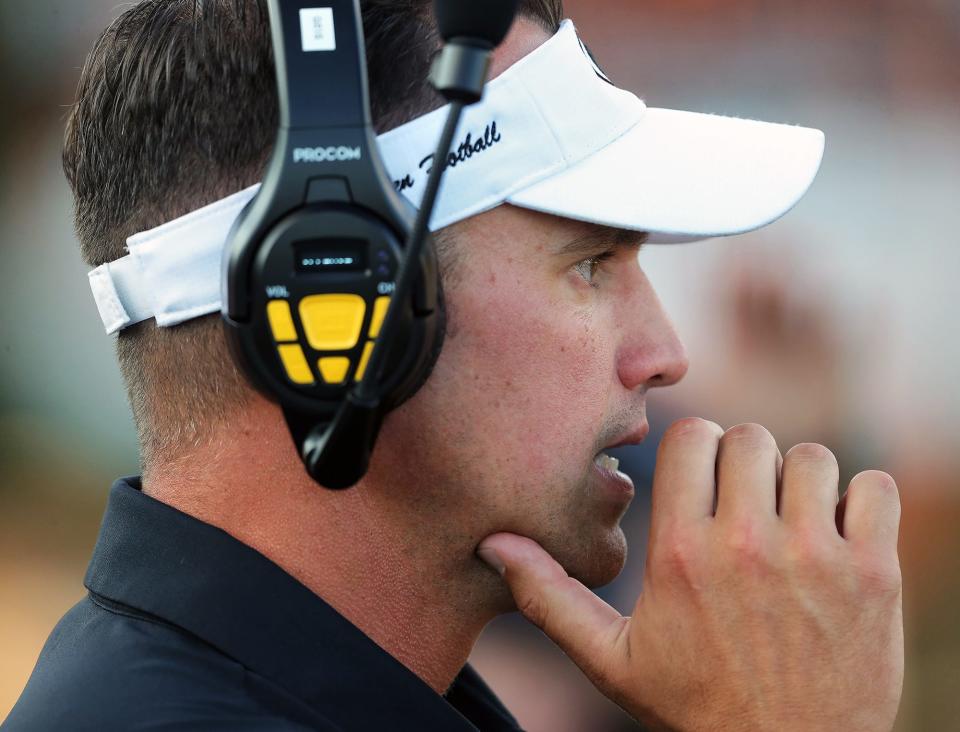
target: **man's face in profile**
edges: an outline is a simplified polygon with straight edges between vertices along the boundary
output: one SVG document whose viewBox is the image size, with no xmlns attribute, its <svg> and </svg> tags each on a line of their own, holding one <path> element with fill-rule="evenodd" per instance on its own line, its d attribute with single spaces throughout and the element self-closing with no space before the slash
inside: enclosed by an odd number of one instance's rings
<svg viewBox="0 0 960 732">
<path fill-rule="evenodd" d="M 449 318 L 447 338 L 434 373 L 419 394 L 387 419 L 374 468 L 385 484 L 401 485 L 395 498 L 432 517 L 425 525 L 444 526 L 451 546 L 473 543 L 496 531 L 510 531 L 535 539 L 575 576 L 591 586 L 607 583 L 621 571 L 627 546 L 619 523 L 634 493 L 628 483 L 597 466 L 596 456 L 613 445 L 639 441 L 646 434 L 645 393 L 649 387 L 676 383 L 688 369 L 685 352 L 636 258 L 644 236 L 597 227 L 505 205 L 451 227 L 452 244 L 445 281 Z"/>
</svg>

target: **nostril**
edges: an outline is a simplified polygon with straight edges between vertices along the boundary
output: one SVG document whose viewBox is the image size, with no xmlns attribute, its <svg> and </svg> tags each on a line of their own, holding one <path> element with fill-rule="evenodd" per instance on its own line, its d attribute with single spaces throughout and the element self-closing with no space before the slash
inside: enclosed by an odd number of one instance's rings
<svg viewBox="0 0 960 732">
<path fill-rule="evenodd" d="M 676 340 L 677 347 L 662 348 L 655 351 L 649 348 L 638 348 L 631 353 L 627 351 L 621 355 L 618 371 L 619 378 L 626 388 L 632 391 L 642 388 L 654 388 L 672 385 L 683 379 L 689 368 L 689 360 L 682 344 Z"/>
</svg>

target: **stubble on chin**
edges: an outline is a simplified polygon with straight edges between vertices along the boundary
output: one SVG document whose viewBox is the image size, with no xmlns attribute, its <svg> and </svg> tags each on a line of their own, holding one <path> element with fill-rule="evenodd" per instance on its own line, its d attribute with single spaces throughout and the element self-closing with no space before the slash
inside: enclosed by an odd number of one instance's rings
<svg viewBox="0 0 960 732">
<path fill-rule="evenodd" d="M 622 515 L 605 514 L 590 500 L 589 481 L 584 481 L 572 494 L 564 507 L 558 508 L 542 518 L 543 522 L 537 532 L 539 536 L 532 536 L 564 569 L 571 576 L 590 588 L 596 588 L 608 584 L 616 578 L 624 568 L 628 550 L 626 537 L 620 525 Z"/>
<path fill-rule="evenodd" d="M 593 590 L 611 583 L 622 571 L 627 558 L 627 544 L 625 536 L 621 528 L 617 526 L 613 528 L 605 528 L 591 536 L 580 536 L 575 540 L 557 543 L 556 548 L 545 544 L 544 549 L 553 556 L 569 575 Z"/>
</svg>

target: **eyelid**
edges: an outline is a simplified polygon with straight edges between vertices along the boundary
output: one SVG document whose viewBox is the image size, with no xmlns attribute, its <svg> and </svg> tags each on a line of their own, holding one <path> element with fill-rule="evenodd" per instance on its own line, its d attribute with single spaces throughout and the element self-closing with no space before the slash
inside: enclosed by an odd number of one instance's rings
<svg viewBox="0 0 960 732">
<path fill-rule="evenodd" d="M 605 251 L 589 257 L 584 258 L 578 261 L 573 267 L 584 281 L 590 286 L 595 288 L 599 286 L 593 279 L 596 273 L 592 269 L 601 265 L 613 257 L 616 253 L 618 247 L 611 247 Z M 588 265 L 591 270 L 590 278 L 584 276 L 581 269 L 584 265 Z"/>
<path fill-rule="evenodd" d="M 619 247 L 615 246 L 604 249 L 598 248 L 596 252 L 585 255 L 581 253 L 576 261 L 576 265 L 591 261 L 606 261 L 615 255 Z"/>
<path fill-rule="evenodd" d="M 621 253 L 630 253 L 632 257 L 643 248 L 644 242 L 640 241 L 633 241 L 629 242 L 617 242 L 608 244 L 606 247 L 598 246 L 596 254 L 591 254 L 589 258 L 601 257 L 607 259 Z"/>
<path fill-rule="evenodd" d="M 602 263 L 612 259 L 622 247 L 614 246 L 604 251 L 586 258 L 581 261 L 588 261 Z"/>
<path fill-rule="evenodd" d="M 579 272 L 581 277 L 589 286 L 596 288 L 600 286 L 593 279 L 593 273 L 590 279 L 584 277 L 580 270 L 583 265 L 590 265 L 592 270 L 593 267 L 599 267 L 622 252 L 630 251 L 632 257 L 636 258 L 644 247 L 645 241 L 641 240 L 630 242 L 617 242 L 610 245 L 604 250 L 592 255 L 580 259 L 573 265 L 573 269 Z"/>
<path fill-rule="evenodd" d="M 590 257 L 586 261 L 594 262 L 598 264 L 601 264 L 613 258 L 616 253 L 614 250 L 608 250 L 597 255 Z"/>
</svg>

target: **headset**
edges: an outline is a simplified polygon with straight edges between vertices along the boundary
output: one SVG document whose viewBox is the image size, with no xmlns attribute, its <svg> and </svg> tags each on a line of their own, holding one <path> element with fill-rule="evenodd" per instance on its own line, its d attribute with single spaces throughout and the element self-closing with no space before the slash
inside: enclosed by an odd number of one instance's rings
<svg viewBox="0 0 960 732">
<path fill-rule="evenodd" d="M 276 68 L 280 114 L 275 150 L 258 194 L 243 210 L 228 238 L 223 261 L 223 320 L 232 356 L 257 389 L 279 404 L 308 474 L 324 488 L 351 488 L 365 475 L 384 416 L 415 394 L 428 378 L 444 343 L 445 311 L 437 260 L 428 227 L 446 165 L 433 165 L 419 211 L 397 193 L 379 154 L 370 108 L 360 0 L 267 0 Z M 518 0 L 435 0 L 437 24 L 445 44 L 432 69 L 430 82 L 451 104 L 434 160 L 447 160 L 463 108 L 481 99 L 493 49 L 502 42 L 515 17 Z"/>
</svg>

